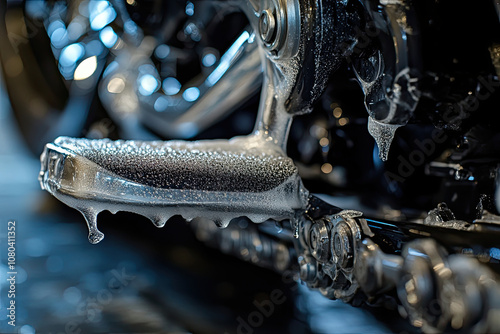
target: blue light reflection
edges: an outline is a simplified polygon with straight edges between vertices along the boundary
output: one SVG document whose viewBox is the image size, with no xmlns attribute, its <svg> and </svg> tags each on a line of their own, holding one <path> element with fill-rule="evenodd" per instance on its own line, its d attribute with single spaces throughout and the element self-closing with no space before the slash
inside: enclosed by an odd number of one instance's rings
<svg viewBox="0 0 500 334">
<path fill-rule="evenodd" d="M 196 87 L 190 87 L 184 91 L 183 95 L 182 95 L 185 100 L 189 102 L 193 102 L 193 101 L 197 100 L 200 95 L 200 90 Z"/>
<path fill-rule="evenodd" d="M 108 48 L 112 48 L 118 40 L 118 36 L 112 28 L 108 26 L 101 30 L 99 36 L 103 44 Z"/>
<path fill-rule="evenodd" d="M 208 86 L 212 86 L 217 83 L 224 74 L 229 68 L 232 61 L 244 43 L 248 40 L 250 36 L 248 32 L 244 31 L 233 44 L 226 52 L 221 58 L 219 64 L 214 70 L 207 78 L 205 82 Z"/>
<path fill-rule="evenodd" d="M 181 89 L 181 85 L 180 83 L 177 79 L 172 77 L 168 77 L 163 81 L 163 85 L 162 88 L 166 95 L 174 95 L 178 93 Z"/>
<path fill-rule="evenodd" d="M 75 65 L 77 61 L 81 59 L 84 55 L 85 54 L 85 50 L 82 44 L 80 43 L 75 43 L 67 46 L 61 51 L 61 53 L 59 57 L 59 64 L 63 67 L 71 67 Z"/>
<path fill-rule="evenodd" d="M 156 78 L 153 75 L 149 74 L 145 74 L 139 78 L 139 93 L 144 96 L 149 96 L 155 92 L 158 87 L 158 82 Z"/>
<path fill-rule="evenodd" d="M 92 29 L 97 31 L 100 30 L 110 23 L 116 18 L 117 14 L 113 7 L 112 7 L 108 1 L 91 1 L 89 4 L 89 18 L 91 30 Z"/>
</svg>

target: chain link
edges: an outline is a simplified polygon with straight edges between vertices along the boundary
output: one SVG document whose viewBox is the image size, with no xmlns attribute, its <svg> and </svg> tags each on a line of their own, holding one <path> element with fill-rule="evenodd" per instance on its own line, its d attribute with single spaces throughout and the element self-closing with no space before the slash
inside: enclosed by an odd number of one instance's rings
<svg viewBox="0 0 500 334">
<path fill-rule="evenodd" d="M 451 254 L 434 239 L 426 238 L 401 239 L 401 243 L 388 251 L 386 244 L 378 244 L 373 240 L 382 239 L 371 229 L 360 211 L 344 210 L 322 204 L 323 208 L 313 205 L 295 222 L 253 224 L 243 218 L 230 224 L 228 228 L 220 229 L 202 220 L 194 221 L 193 227 L 199 239 L 237 257 L 282 273 L 299 263 L 299 278 L 310 288 L 319 290 L 325 297 L 357 305 L 364 300 L 374 304 L 397 291 L 400 314 L 425 332 L 458 331 L 472 333 L 499 332 L 500 325 L 500 291 L 495 273 L 475 258 L 461 254 Z M 298 237 L 293 237 L 297 229 Z"/>
</svg>

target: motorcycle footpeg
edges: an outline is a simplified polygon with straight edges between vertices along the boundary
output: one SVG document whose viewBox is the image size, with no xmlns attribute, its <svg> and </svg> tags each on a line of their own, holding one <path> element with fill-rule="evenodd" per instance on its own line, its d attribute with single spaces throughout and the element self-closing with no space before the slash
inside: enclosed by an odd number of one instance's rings
<svg viewBox="0 0 500 334">
<path fill-rule="evenodd" d="M 261 143 L 251 136 L 226 140 L 189 142 L 177 141 L 112 141 L 108 139 L 95 140 L 60 137 L 52 143 L 47 144 L 41 157 L 41 170 L 39 178 L 42 187 L 64 203 L 80 211 L 85 217 L 89 230 L 89 242 L 98 243 L 105 236 L 97 229 L 96 218 L 98 213 L 105 210 L 115 213 L 119 211 L 134 212 L 147 217 L 159 228 L 173 215 L 181 215 L 188 221 L 200 217 L 214 221 L 220 227 L 226 227 L 232 219 L 244 216 L 255 222 L 262 222 L 269 219 L 283 220 L 293 218 L 297 210 L 303 210 L 307 204 L 308 192 L 303 186 L 295 164 L 278 147 L 267 143 Z"/>
</svg>

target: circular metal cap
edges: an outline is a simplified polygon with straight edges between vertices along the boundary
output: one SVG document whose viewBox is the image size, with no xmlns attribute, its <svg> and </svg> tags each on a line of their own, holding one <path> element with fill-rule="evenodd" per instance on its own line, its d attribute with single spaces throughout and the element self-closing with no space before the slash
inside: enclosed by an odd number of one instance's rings
<svg viewBox="0 0 500 334">
<path fill-rule="evenodd" d="M 268 44 L 272 44 L 275 35 L 276 29 L 276 21 L 273 12 L 269 9 L 262 11 L 259 20 L 259 29 L 260 35 L 263 41 Z"/>
</svg>

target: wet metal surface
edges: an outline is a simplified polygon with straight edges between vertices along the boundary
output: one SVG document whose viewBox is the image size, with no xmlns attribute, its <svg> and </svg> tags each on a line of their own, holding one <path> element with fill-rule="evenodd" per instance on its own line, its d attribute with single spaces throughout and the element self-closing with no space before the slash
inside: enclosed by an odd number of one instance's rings
<svg viewBox="0 0 500 334">
<path fill-rule="evenodd" d="M 40 189 L 37 179 L 39 168 L 38 159 L 29 155 L 21 143 L 8 108 L 6 97 L 2 95 L 0 112 L 0 333 L 165 333 L 178 332 L 213 333 L 385 333 L 393 331 L 364 309 L 354 308 L 337 301 L 328 300 L 302 286 L 298 286 L 289 279 L 221 254 L 196 242 L 183 220 L 169 221 L 161 231 L 145 222 L 145 218 L 124 213 L 114 216 L 104 212 L 99 218 L 108 236 L 100 245 L 90 245 L 87 240 L 85 228 L 78 213 L 62 206 Z M 8 299 L 6 234 L 8 221 L 16 220 L 16 327 L 10 326 L 6 320 Z M 137 233 L 137 226 L 146 226 Z"/>
</svg>

